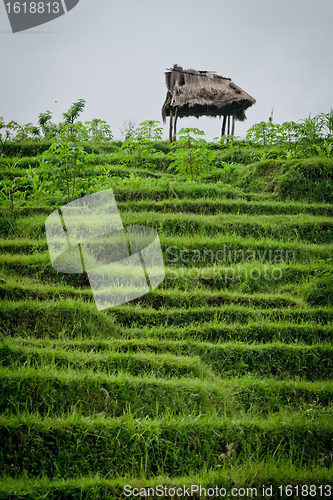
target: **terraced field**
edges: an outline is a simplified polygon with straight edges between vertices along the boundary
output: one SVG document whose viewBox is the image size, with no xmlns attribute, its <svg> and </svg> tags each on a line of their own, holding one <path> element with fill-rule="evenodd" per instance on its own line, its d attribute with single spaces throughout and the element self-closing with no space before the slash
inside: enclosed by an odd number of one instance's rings
<svg viewBox="0 0 333 500">
<path fill-rule="evenodd" d="M 134 498 L 138 495 L 123 488 L 188 487 L 199 484 L 208 491 L 200 497 L 212 497 L 209 489 L 219 487 L 213 498 L 240 498 L 254 496 L 265 498 L 302 498 L 295 489 L 315 485 L 315 498 L 333 497 L 333 287 L 332 282 L 333 204 L 278 199 L 274 194 L 260 194 L 210 181 L 188 182 L 155 172 L 155 177 L 139 176 L 133 183 L 106 176 L 101 179 L 98 189 L 113 188 L 124 225 L 146 225 L 158 229 L 166 268 L 166 278 L 158 288 L 137 300 L 98 313 L 86 275 L 63 275 L 52 268 L 47 249 L 44 226 L 46 218 L 56 207 L 51 203 L 31 201 L 13 211 L 1 206 L 0 303 L 0 385 L 1 499 L 89 499 Z M 273 495 L 263 495 L 263 487 L 272 486 Z M 166 182 L 170 182 L 181 200 L 177 200 Z M 143 496 L 152 497 L 152 492 L 137 490 Z M 286 484 L 293 487 L 291 495 L 285 492 Z M 164 490 L 163 498 L 172 497 Z"/>
</svg>

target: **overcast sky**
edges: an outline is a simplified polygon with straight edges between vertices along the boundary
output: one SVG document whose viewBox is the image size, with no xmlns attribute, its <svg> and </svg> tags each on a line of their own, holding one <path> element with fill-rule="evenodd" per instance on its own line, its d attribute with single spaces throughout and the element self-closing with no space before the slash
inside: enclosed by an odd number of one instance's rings
<svg viewBox="0 0 333 500">
<path fill-rule="evenodd" d="M 0 48 L 1 66 L 0 89 L 1 102 L 0 115 L 7 121 L 14 119 L 22 124 L 29 122 L 37 123 L 38 114 L 47 110 L 53 111 L 53 121 L 58 122 L 72 103 L 80 98 L 86 99 L 86 108 L 80 119 L 102 118 L 110 124 L 115 138 L 121 138 L 120 131 L 125 120 L 130 118 L 138 123 L 148 119 L 162 121 L 161 110 L 166 94 L 164 71 L 176 63 L 186 69 L 209 70 L 230 78 L 256 99 L 257 103 L 247 110 L 247 120 L 243 123 L 236 123 L 236 135 L 244 136 L 250 126 L 263 120 L 267 121 L 274 106 L 274 122 L 293 121 L 330 110 L 333 105 L 333 66 L 332 62 L 333 36 L 333 0 L 239 0 L 235 1 L 215 0 L 140 0 L 81 0 L 77 6 L 61 17 L 41 26 L 17 34 L 12 34 L 4 3 L 0 3 Z M 191 126 L 204 130 L 209 140 L 220 134 L 221 122 L 219 118 L 182 118 L 177 127 Z M 167 139 L 167 124 L 163 134 Z"/>
</svg>

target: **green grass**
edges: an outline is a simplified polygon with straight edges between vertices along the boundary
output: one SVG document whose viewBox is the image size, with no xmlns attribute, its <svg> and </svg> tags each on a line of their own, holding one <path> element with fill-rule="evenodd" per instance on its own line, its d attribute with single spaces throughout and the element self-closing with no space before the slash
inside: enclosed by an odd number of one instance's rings
<svg viewBox="0 0 333 500">
<path fill-rule="evenodd" d="M 328 379 L 332 377 L 333 371 L 333 347 L 326 345 L 286 345 L 280 342 L 251 345 L 230 342 L 219 344 L 212 344 L 201 342 L 158 341 L 144 342 L 115 343 L 112 350 L 105 352 L 94 353 L 94 348 L 89 354 L 78 351 L 69 352 L 66 350 L 23 346 L 19 346 L 7 341 L 0 348 L 2 365 L 7 367 L 20 366 L 34 366 L 75 367 L 80 370 L 88 368 L 109 373 L 116 373 L 126 370 L 132 375 L 151 373 L 158 376 L 175 377 L 188 376 L 203 377 L 205 373 L 210 377 L 214 376 L 226 378 L 249 374 L 261 377 L 268 375 L 273 375 L 279 379 L 300 377 L 311 381 Z"/>
<path fill-rule="evenodd" d="M 255 376 L 245 376 L 236 378 L 217 380 L 202 380 L 193 377 L 169 378 L 147 375 L 133 376 L 128 373 L 113 375 L 86 369 L 83 374 L 75 369 L 58 370 L 50 366 L 45 372 L 33 367 L 24 366 L 15 370 L 4 368 L 0 370 L 1 378 L 0 382 L 1 394 L 0 407 L 2 412 L 8 415 L 17 415 L 31 413 L 41 416 L 58 417 L 75 413 L 85 416 L 92 416 L 102 413 L 110 417 L 122 417 L 129 409 L 135 417 L 141 419 L 146 417 L 157 418 L 172 413 L 179 415 L 200 415 L 204 408 L 205 414 L 231 418 L 236 418 L 241 415 L 266 416 L 270 413 L 287 413 L 304 412 L 309 415 L 330 410 L 325 408 L 333 405 L 333 382 L 311 382 L 302 380 L 278 380 L 274 377 L 259 379 Z"/>
<path fill-rule="evenodd" d="M 158 288 L 130 302 L 98 313 L 86 274 L 62 274 L 52 269 L 45 236 L 45 219 L 67 200 L 62 192 L 33 194 L 15 201 L 13 214 L 6 200 L 0 202 L 0 465 L 0 500 L 85 499 L 123 499 L 125 484 L 140 488 L 200 484 L 204 487 L 242 488 L 258 488 L 256 497 L 263 498 L 262 487 L 272 485 L 274 498 L 290 498 L 284 490 L 281 497 L 278 485 L 332 485 L 333 461 L 333 288 L 332 259 L 333 237 L 332 158 L 271 159 L 280 152 L 240 144 L 215 151 L 218 168 L 192 181 L 169 172 L 168 143 L 155 144 L 158 153 L 146 157 L 140 167 L 121 165 L 120 142 L 107 145 L 86 144 L 84 148 L 97 154 L 91 166 L 95 173 L 95 185 L 82 191 L 81 195 L 112 187 L 124 225 L 147 225 L 155 228 L 160 238 L 166 273 L 165 280 Z M 0 174 L 9 180 L 24 174 L 30 163 L 38 172 L 38 156 L 48 145 L 38 143 L 14 148 L 13 155 L 26 154 L 15 168 L 13 156 L 0 167 Z M 180 199 L 175 198 L 169 182 Z"/>
<path fill-rule="evenodd" d="M 260 498 L 267 498 L 267 494 L 276 494 L 283 500 L 290 498 L 290 491 L 283 488 L 281 493 L 281 485 L 288 483 L 294 492 L 301 491 L 300 485 L 304 485 L 304 492 L 309 495 L 310 485 L 318 485 L 316 493 L 329 496 L 331 491 L 330 482 L 332 472 L 325 467 L 317 467 L 313 472 L 307 469 L 292 466 L 289 462 L 285 461 L 267 463 L 267 461 L 245 466 L 239 470 L 222 467 L 219 472 L 207 473 L 201 475 L 185 476 L 176 480 L 167 476 L 158 476 L 152 479 L 129 477 L 112 480 L 91 477 L 83 477 L 73 480 L 57 480 L 51 481 L 47 479 L 37 480 L 7 480 L 0 487 L 0 496 L 4 499 L 13 499 L 40 500 L 46 497 L 51 500 L 61 498 L 98 500 L 111 499 L 124 499 L 124 487 L 127 485 L 127 498 L 137 498 L 130 496 L 130 492 L 143 495 L 154 494 L 163 495 L 163 493 L 171 495 L 179 488 L 182 495 L 190 494 L 192 498 L 198 499 L 201 485 L 201 498 L 212 487 L 208 495 L 212 495 L 216 487 L 221 495 L 225 496 L 232 493 L 235 497 L 238 491 L 243 494 L 256 495 Z M 270 485 L 271 490 L 266 487 L 263 492 L 263 485 Z M 232 488 L 237 485 L 236 491 Z"/>
<path fill-rule="evenodd" d="M 263 419 L 243 417 L 235 421 L 205 417 L 198 418 L 168 417 L 138 421 L 134 417 L 126 415 L 118 420 L 95 415 L 93 419 L 76 415 L 65 418 L 41 419 L 32 415 L 0 418 L 0 440 L 5 444 L 0 461 L 2 472 L 16 479 L 24 473 L 30 476 L 41 475 L 56 478 L 71 478 L 81 475 L 88 475 L 92 469 L 101 476 L 108 474 L 113 478 L 123 475 L 125 470 L 132 475 L 142 475 L 149 477 L 160 475 L 182 476 L 188 474 L 199 474 L 220 466 L 223 461 L 220 457 L 226 450 L 227 445 L 232 443 L 235 455 L 235 467 L 247 462 L 254 453 L 257 461 L 262 461 L 272 455 L 284 461 L 293 457 L 294 466 L 319 466 L 321 454 L 333 452 L 332 437 L 333 428 L 331 417 L 319 416 L 314 420 L 306 415 L 299 415 L 295 422 L 294 416 L 276 415 Z M 59 450 L 56 457 L 55 450 Z"/>
</svg>

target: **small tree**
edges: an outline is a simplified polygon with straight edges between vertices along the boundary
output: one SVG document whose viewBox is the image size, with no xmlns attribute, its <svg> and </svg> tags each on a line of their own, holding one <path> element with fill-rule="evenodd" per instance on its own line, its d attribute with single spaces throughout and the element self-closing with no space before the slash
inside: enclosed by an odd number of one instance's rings
<svg viewBox="0 0 333 500">
<path fill-rule="evenodd" d="M 113 135 L 110 127 L 107 122 L 96 118 L 91 121 L 86 121 L 85 124 L 87 131 L 89 139 L 94 142 L 104 142 L 113 140 Z"/>
<path fill-rule="evenodd" d="M 149 141 L 157 141 L 162 139 L 163 128 L 162 130 L 162 128 L 158 126 L 161 122 L 154 120 L 147 120 L 141 123 L 140 123 L 136 131 L 136 135 L 139 139 Z"/>
<path fill-rule="evenodd" d="M 80 121 L 76 121 L 78 122 L 67 124 L 64 122 L 59 123 L 58 128 L 59 132 L 59 136 L 63 141 L 76 142 L 85 142 L 89 140 L 89 133 L 85 125 Z"/>
<path fill-rule="evenodd" d="M 151 166 L 150 162 L 144 161 L 144 156 L 151 153 L 155 153 L 156 149 L 152 147 L 152 141 L 162 140 L 162 128 L 158 126 L 160 122 L 158 121 L 148 120 L 141 123 L 135 131 L 133 136 L 124 142 L 121 149 L 125 152 L 125 158 L 121 160 L 122 163 L 126 163 L 135 166 L 142 166 L 143 162 L 144 162 L 146 166 Z"/>
<path fill-rule="evenodd" d="M 215 157 L 214 153 L 210 150 L 206 140 L 197 136 L 203 136 L 204 132 L 199 130 L 196 128 L 182 128 L 177 135 L 178 137 L 176 142 L 170 143 L 171 150 L 168 156 L 173 159 L 168 168 L 169 169 L 174 169 L 181 174 L 186 173 L 191 175 L 191 179 L 193 180 L 195 174 L 198 175 L 205 169 L 212 168 L 212 162 Z"/>
<path fill-rule="evenodd" d="M 4 181 L 0 182 L 0 198 L 9 200 L 10 208 L 12 215 L 14 210 L 14 202 L 17 198 L 21 199 L 25 197 L 27 191 L 31 188 L 26 176 L 22 177 L 17 177 L 13 179 L 8 179 Z"/>
<path fill-rule="evenodd" d="M 82 122 L 75 122 L 83 111 L 86 103 L 85 99 L 79 99 L 78 101 L 73 103 L 70 107 L 67 112 L 62 113 L 65 122 L 59 123 L 59 131 L 61 135 L 64 130 L 70 134 L 71 134 L 73 140 L 79 141 L 82 140 L 87 140 L 87 132 Z"/>
<path fill-rule="evenodd" d="M 84 109 L 86 102 L 84 99 L 79 99 L 78 101 L 72 104 L 67 112 L 63 113 L 64 121 L 65 119 L 65 124 L 70 125 L 68 124 L 73 124 L 77 119 Z"/>
<path fill-rule="evenodd" d="M 0 116 L 0 157 L 5 155 L 16 143 L 21 141 L 30 139 L 32 132 L 33 128 L 31 122 L 23 126 L 19 124 L 15 121 L 11 121 L 6 124 L 3 118 Z"/>
<path fill-rule="evenodd" d="M 53 113 L 48 110 L 47 111 L 38 115 L 38 124 L 41 129 L 42 133 L 43 133 L 44 139 L 50 139 L 58 135 L 59 131 L 57 125 L 51 122 L 52 114 Z"/>
<path fill-rule="evenodd" d="M 136 124 L 135 120 L 128 119 L 128 120 L 124 122 L 123 127 L 123 129 L 120 129 L 121 134 L 124 139 L 124 141 L 126 141 L 135 137 L 136 128 Z"/>
<path fill-rule="evenodd" d="M 86 186 L 92 185 L 92 178 L 94 174 L 93 170 L 89 169 L 83 169 L 84 165 L 88 159 L 95 157 L 95 154 L 87 154 L 82 147 L 78 147 L 74 143 L 69 141 L 67 136 L 63 135 L 61 139 L 56 140 L 43 155 L 42 160 L 39 160 L 43 173 L 43 178 L 47 177 L 53 183 L 53 187 L 65 191 L 68 203 L 77 195 L 79 190 Z"/>
</svg>

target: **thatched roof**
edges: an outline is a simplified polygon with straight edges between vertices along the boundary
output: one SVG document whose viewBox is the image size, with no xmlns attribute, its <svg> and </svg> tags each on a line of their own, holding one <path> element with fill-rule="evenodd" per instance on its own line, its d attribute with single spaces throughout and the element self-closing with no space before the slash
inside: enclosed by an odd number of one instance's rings
<svg viewBox="0 0 333 500">
<path fill-rule="evenodd" d="M 235 112 L 235 118 L 240 121 L 246 120 L 245 110 L 254 104 L 256 100 L 235 84 L 228 78 L 206 71 L 198 71 L 191 69 L 185 70 L 181 67 L 175 64 L 172 69 L 165 73 L 167 89 L 167 95 L 162 110 L 163 121 L 165 122 L 167 116 L 170 116 L 170 107 L 175 114 L 176 108 L 178 117 L 191 116 L 212 116 L 233 115 Z"/>
</svg>

